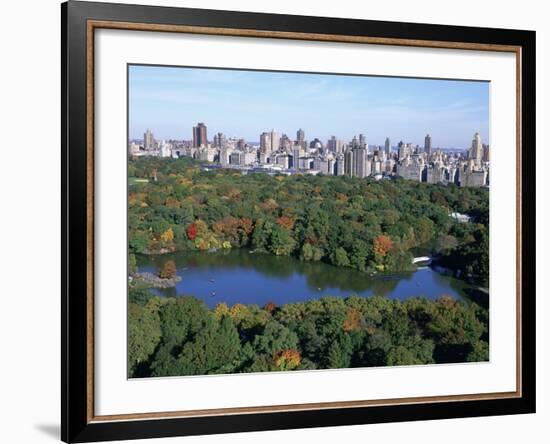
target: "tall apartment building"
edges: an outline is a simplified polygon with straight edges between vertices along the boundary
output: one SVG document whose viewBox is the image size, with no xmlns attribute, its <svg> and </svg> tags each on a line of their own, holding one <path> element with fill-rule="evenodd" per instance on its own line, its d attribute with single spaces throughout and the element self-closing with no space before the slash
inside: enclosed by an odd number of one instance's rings
<svg viewBox="0 0 550 444">
<path fill-rule="evenodd" d="M 155 149 L 155 141 L 153 133 L 152 133 L 148 128 L 144 134 L 144 148 L 146 151 L 150 151 Z"/>
<path fill-rule="evenodd" d="M 202 146 L 207 146 L 208 142 L 207 139 L 207 128 L 205 124 L 201 122 L 197 124 L 198 125 L 193 127 L 193 147 L 198 148 Z"/>
</svg>

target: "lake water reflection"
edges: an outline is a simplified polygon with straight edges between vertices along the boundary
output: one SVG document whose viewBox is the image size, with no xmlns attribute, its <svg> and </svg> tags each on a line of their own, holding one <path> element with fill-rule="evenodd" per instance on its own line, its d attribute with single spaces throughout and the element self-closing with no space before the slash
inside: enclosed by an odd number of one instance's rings
<svg viewBox="0 0 550 444">
<path fill-rule="evenodd" d="M 252 253 L 246 250 L 233 250 L 226 252 L 209 253 L 199 252 L 189 252 L 158 256 L 137 256 L 139 271 L 157 272 L 164 262 L 170 259 L 175 261 L 179 275 L 182 279 L 175 288 L 153 290 L 161 296 L 193 295 L 205 301 L 210 308 L 223 301 L 231 306 L 236 303 L 263 305 L 270 301 L 278 305 L 315 299 L 325 295 L 344 297 L 354 294 L 365 296 L 379 295 L 402 300 L 416 296 L 423 296 L 434 300 L 444 294 L 459 299 L 469 299 L 475 291 L 472 285 L 431 267 L 423 267 L 414 272 L 388 276 L 372 276 L 352 269 L 337 267 L 319 262 L 305 262 L 289 257 L 278 257 L 270 254 Z"/>
</svg>

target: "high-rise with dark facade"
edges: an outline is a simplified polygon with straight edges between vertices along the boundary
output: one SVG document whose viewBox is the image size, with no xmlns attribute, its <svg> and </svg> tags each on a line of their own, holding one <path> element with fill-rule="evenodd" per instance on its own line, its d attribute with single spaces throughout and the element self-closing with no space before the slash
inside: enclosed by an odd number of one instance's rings
<svg viewBox="0 0 550 444">
<path fill-rule="evenodd" d="M 198 126 L 193 127 L 193 147 L 197 148 L 202 146 L 206 146 L 208 142 L 207 139 L 207 128 L 205 124 L 201 122 L 200 122 L 196 125 Z"/>
<path fill-rule="evenodd" d="M 428 159 L 431 155 L 432 147 L 432 139 L 430 135 L 428 133 L 425 138 L 424 149 L 424 151 L 428 157 Z"/>
</svg>

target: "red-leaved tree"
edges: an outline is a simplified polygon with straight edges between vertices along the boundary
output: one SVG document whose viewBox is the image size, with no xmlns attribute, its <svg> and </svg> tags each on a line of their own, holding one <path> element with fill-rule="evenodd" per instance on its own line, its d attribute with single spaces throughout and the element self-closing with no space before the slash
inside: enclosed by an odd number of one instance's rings
<svg viewBox="0 0 550 444">
<path fill-rule="evenodd" d="M 188 226 L 187 231 L 187 235 L 189 239 L 193 241 L 196 238 L 197 234 L 197 227 L 195 223 L 192 223 Z"/>
</svg>

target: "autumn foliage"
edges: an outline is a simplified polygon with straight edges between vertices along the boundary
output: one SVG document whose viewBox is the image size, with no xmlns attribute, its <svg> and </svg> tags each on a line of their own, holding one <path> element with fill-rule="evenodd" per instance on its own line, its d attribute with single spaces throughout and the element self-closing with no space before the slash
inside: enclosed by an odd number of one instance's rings
<svg viewBox="0 0 550 444">
<path fill-rule="evenodd" d="M 346 318 L 343 324 L 343 330 L 347 332 L 356 331 L 361 331 L 363 327 L 364 321 L 360 311 L 354 308 L 349 308 L 347 311 Z"/>
<path fill-rule="evenodd" d="M 281 370 L 292 370 L 299 366 L 301 362 L 301 357 L 300 352 L 294 349 L 290 349 L 286 350 L 283 350 L 275 354 L 273 361 L 275 366 Z"/>
<path fill-rule="evenodd" d="M 230 309 L 223 301 L 210 309 L 204 301 L 191 296 L 179 296 L 175 298 L 159 298 L 143 289 L 129 288 L 129 335 L 128 360 L 131 377 L 149 377 L 220 374 L 276 371 L 294 371 L 336 368 L 352 368 L 466 362 L 480 362 L 489 360 L 488 311 L 473 302 L 466 303 L 447 296 L 434 300 L 423 298 L 412 298 L 402 301 L 380 296 L 323 297 L 303 302 L 285 304 L 270 312 L 255 305 L 234 304 Z"/>
<path fill-rule="evenodd" d="M 187 231 L 187 235 L 190 240 L 194 241 L 197 235 L 197 227 L 195 223 L 192 223 L 188 226 Z"/>
<path fill-rule="evenodd" d="M 218 303 L 214 309 L 214 315 L 215 319 L 219 321 L 223 316 L 229 316 L 229 309 L 228 305 L 224 302 L 220 302 L 222 303 Z"/>
<path fill-rule="evenodd" d="M 176 159 L 142 157 L 129 160 L 128 226 L 130 254 L 159 254 L 178 251 L 214 251 L 244 248 L 254 252 L 296 257 L 306 261 L 317 261 L 370 273 L 411 271 L 416 268 L 412 261 L 416 250 L 436 248 L 442 266 L 466 273 L 485 287 L 488 283 L 488 189 L 430 186 L 403 180 L 374 181 L 370 179 L 293 175 L 289 176 L 243 175 L 230 170 L 202 171 L 200 163 L 188 158 Z M 448 215 L 454 211 L 473 215 L 472 223 L 459 225 Z"/>
<path fill-rule="evenodd" d="M 265 310 L 270 313 L 271 313 L 275 310 L 276 306 L 276 304 L 270 301 L 265 304 L 264 309 Z"/>
<path fill-rule="evenodd" d="M 292 230 L 294 226 L 295 221 L 293 219 L 286 216 L 282 216 L 278 218 L 277 217 L 276 221 L 278 225 L 289 230 Z"/>
<path fill-rule="evenodd" d="M 173 228 L 169 228 L 161 234 L 160 239 L 165 245 L 168 245 L 172 243 L 174 239 L 174 233 L 172 229 Z"/>
<path fill-rule="evenodd" d="M 380 235 L 373 239 L 373 245 L 374 253 L 379 256 L 384 257 L 393 247 L 393 241 L 388 236 L 384 235 Z"/>
<path fill-rule="evenodd" d="M 171 279 L 175 277 L 177 272 L 177 268 L 175 263 L 173 260 L 169 260 L 164 263 L 164 264 L 159 273 L 159 277 L 163 278 L 164 279 Z"/>
</svg>

